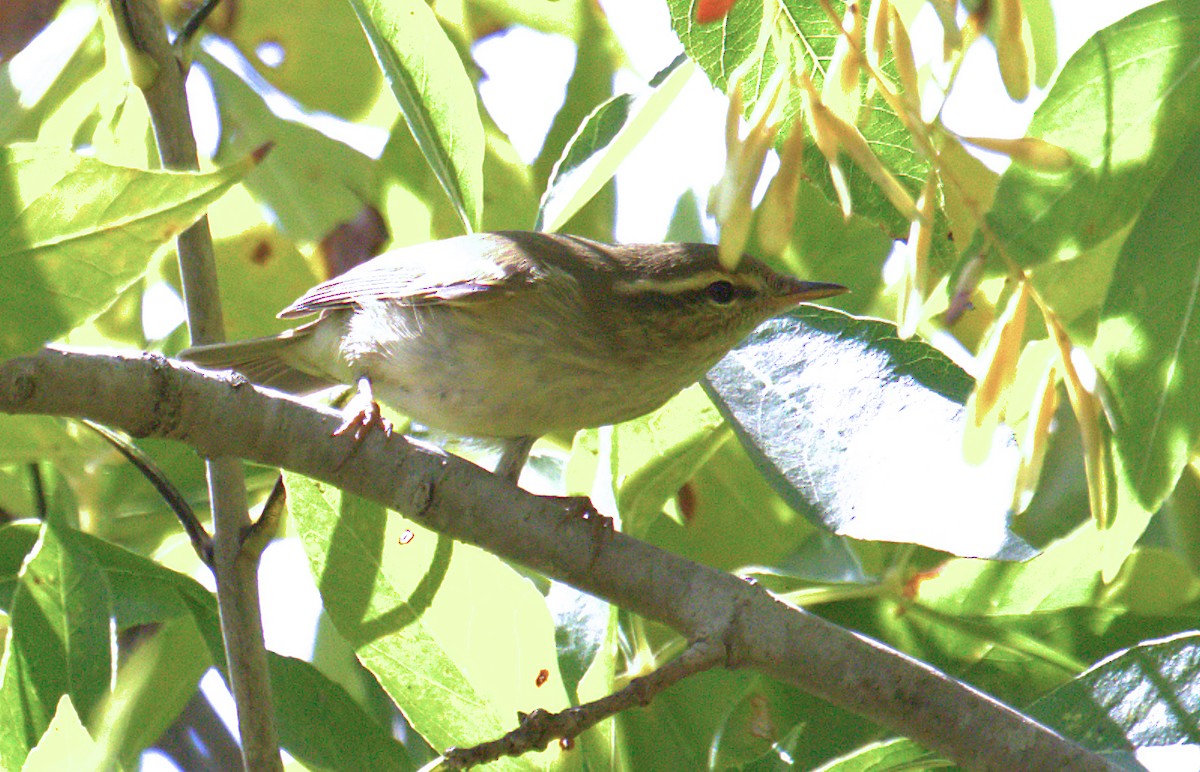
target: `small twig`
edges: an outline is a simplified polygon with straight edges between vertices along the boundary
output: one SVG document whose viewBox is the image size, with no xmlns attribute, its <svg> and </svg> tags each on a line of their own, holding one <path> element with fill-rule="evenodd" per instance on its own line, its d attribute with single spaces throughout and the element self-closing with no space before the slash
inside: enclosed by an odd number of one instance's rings
<svg viewBox="0 0 1200 772">
<path fill-rule="evenodd" d="M 31 462 L 28 466 L 30 476 L 31 494 L 33 499 L 34 509 L 37 518 L 43 520 L 46 518 L 48 511 L 48 502 L 41 467 L 38 462 Z"/>
<path fill-rule="evenodd" d="M 189 17 L 181 28 L 174 42 L 176 49 L 181 50 L 189 46 L 193 38 L 215 8 L 221 0 L 204 0 L 201 6 Z"/>
<path fill-rule="evenodd" d="M 452 748 L 446 751 L 440 769 L 459 770 L 494 761 L 505 756 L 518 756 L 534 750 L 544 750 L 550 741 L 574 738 L 601 721 L 630 708 L 646 706 L 661 692 L 687 677 L 723 664 L 724 649 L 707 639 L 694 642 L 676 658 L 646 675 L 634 678 L 623 688 L 595 701 L 554 713 L 538 709 L 520 716 L 520 726 L 503 737 L 468 748 Z"/>
<path fill-rule="evenodd" d="M 287 502 L 283 475 L 280 473 L 264 505 L 260 516 L 250 525 L 243 530 L 242 547 L 244 553 L 256 556 L 261 556 L 262 552 L 275 536 Z"/>
<path fill-rule="evenodd" d="M 102 425 L 86 419 L 81 419 L 82 423 L 97 433 L 108 442 L 149 481 L 179 520 L 200 560 L 212 568 L 212 539 L 189 504 L 177 488 L 147 454 L 134 444 L 127 435 L 115 432 Z"/>
</svg>

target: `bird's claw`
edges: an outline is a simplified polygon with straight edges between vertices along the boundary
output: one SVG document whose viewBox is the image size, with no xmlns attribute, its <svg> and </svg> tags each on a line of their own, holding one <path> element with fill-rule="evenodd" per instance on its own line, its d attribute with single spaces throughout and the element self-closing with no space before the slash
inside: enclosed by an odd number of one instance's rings
<svg viewBox="0 0 1200 772">
<path fill-rule="evenodd" d="M 572 496 L 566 498 L 564 502 L 563 517 L 564 522 L 577 519 L 590 524 L 597 535 L 602 535 L 615 531 L 614 520 L 610 517 L 600 513 L 590 499 L 585 496 Z"/>
<path fill-rule="evenodd" d="M 356 395 L 347 405 L 343 412 L 343 423 L 334 431 L 333 436 L 341 436 L 349 433 L 355 442 L 361 442 L 373 428 L 377 428 L 383 431 L 385 437 L 390 437 L 392 430 L 392 425 L 383 415 L 377 402 L 372 399 L 358 400 Z"/>
</svg>

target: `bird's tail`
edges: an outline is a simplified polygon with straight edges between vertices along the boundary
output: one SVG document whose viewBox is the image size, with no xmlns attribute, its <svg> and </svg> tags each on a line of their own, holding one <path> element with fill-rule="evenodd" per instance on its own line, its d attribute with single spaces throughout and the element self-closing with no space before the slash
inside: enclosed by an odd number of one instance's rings
<svg viewBox="0 0 1200 772">
<path fill-rule="evenodd" d="M 284 332 L 279 335 L 232 342 L 193 346 L 180 352 L 179 358 L 199 365 L 207 369 L 233 369 L 257 384 L 303 395 L 336 385 L 340 382 L 332 378 L 299 369 L 293 364 L 301 360 L 296 349 L 304 345 L 311 334 L 315 322 Z"/>
</svg>

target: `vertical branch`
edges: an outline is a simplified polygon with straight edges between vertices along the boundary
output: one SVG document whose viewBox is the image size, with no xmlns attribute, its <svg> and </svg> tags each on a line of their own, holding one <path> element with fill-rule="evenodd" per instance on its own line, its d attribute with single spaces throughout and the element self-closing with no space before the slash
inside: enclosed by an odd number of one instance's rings
<svg viewBox="0 0 1200 772">
<path fill-rule="evenodd" d="M 238 458 L 224 457 L 207 460 L 208 485 L 214 521 L 213 563 L 229 681 L 236 702 L 244 765 L 247 770 L 282 770 L 274 719 L 258 595 L 257 573 L 259 550 L 243 549 L 242 535 L 250 525 L 245 496 L 244 476 Z M 184 88 L 185 71 L 169 42 L 157 0 L 112 0 L 112 5 L 125 46 L 135 84 L 141 89 L 148 106 L 163 167 L 176 170 L 198 170 L 197 150 Z M 219 342 L 225 339 L 211 235 L 206 217 L 178 236 L 177 247 L 192 344 Z"/>
</svg>

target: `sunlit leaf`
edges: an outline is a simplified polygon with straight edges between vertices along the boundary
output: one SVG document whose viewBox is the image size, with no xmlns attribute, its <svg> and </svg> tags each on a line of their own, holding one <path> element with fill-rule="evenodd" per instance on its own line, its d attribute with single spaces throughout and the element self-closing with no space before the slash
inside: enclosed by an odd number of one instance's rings
<svg viewBox="0 0 1200 772">
<path fill-rule="evenodd" d="M 62 540 L 56 527 L 43 523 L 37 541 L 18 573 L 9 608 L 9 628 L 0 680 L 0 768 L 19 769 L 27 753 L 51 723 L 61 697 L 67 694 L 86 720 L 109 691 L 115 674 L 115 643 L 110 623 L 112 608 L 110 589 L 97 558 L 87 549 L 71 540 Z"/>
<path fill-rule="evenodd" d="M 54 772 L 68 768 L 80 769 L 101 768 L 103 762 L 101 750 L 83 725 L 68 695 L 64 694 L 59 700 L 52 720 L 35 748 L 31 750 L 20 772 Z"/>
<path fill-rule="evenodd" d="M 339 631 L 417 729 L 435 747 L 463 746 L 495 738 L 512 728 L 517 710 L 562 709 L 566 699 L 555 655 L 553 626 L 544 600 L 534 587 L 494 556 L 439 535 L 367 501 L 344 495 L 328 486 L 289 473 L 287 478 L 290 514 L 301 536 L 327 611 Z M 525 769 L 531 760 L 508 759 L 496 763 L 500 769 Z M 541 670 L 549 671 L 548 681 L 537 684 Z"/>
<path fill-rule="evenodd" d="M 1117 259 L 1113 281 L 1103 307 L 1095 347 L 1098 364 L 1110 394 L 1117 451 L 1123 455 L 1138 495 L 1153 509 L 1171 492 L 1200 435 L 1200 404 L 1195 397 L 1200 387 L 1200 248 L 1200 196 L 1194 184 L 1200 172 L 1200 144 L 1192 143 L 1168 172 L 1129 235 Z"/>
<path fill-rule="evenodd" d="M 962 455 L 963 406 L 972 384 L 970 377 L 938 351 L 920 340 L 900 340 L 893 325 L 806 305 L 792 314 L 766 323 L 708 373 L 706 385 L 767 478 L 793 507 L 836 533 L 862 539 L 919 543 L 959 555 L 1021 560 L 1035 552 L 1008 529 L 1009 508 L 1019 456 L 1011 436 L 998 433 L 988 460 L 979 466 L 968 463 Z"/>
<path fill-rule="evenodd" d="M 272 150 L 260 165 L 246 176 L 243 184 L 270 213 L 277 226 L 295 241 L 320 242 L 337 224 L 351 219 L 365 203 L 375 200 L 375 169 L 371 158 L 309 125 L 277 116 L 268 106 L 264 98 L 231 70 L 207 54 L 200 52 L 197 57 L 212 79 L 220 121 L 220 130 L 214 160 L 220 164 L 239 158 L 268 142 L 272 143 Z M 252 216 L 261 221 L 266 218 L 251 208 L 236 220 L 243 225 Z M 214 223 L 214 230 L 229 228 L 228 223 Z"/>
<path fill-rule="evenodd" d="M 309 109 L 330 113 L 349 119 L 357 119 L 370 106 L 382 84 L 378 69 L 353 11 L 347 3 L 330 3 L 325 0 L 256 0 L 250 3 L 229 4 L 228 14 L 222 15 L 220 6 L 208 22 L 209 30 L 221 35 L 236 46 L 251 66 L 267 81 Z M 162 3 L 175 24 L 181 24 L 196 8 L 195 4 L 181 0 L 168 0 Z"/>
<path fill-rule="evenodd" d="M 142 276 L 155 250 L 192 224 L 210 204 L 250 169 L 250 159 L 209 174 L 155 172 L 112 166 L 64 151 L 34 146 L 14 146 L 0 150 L 0 357 L 16 356 L 33 350 L 107 309 L 125 288 Z"/>
<path fill-rule="evenodd" d="M 483 192 L 482 169 L 485 146 L 484 131 L 479 117 L 476 94 L 456 50 L 441 27 L 432 9 L 420 0 L 351 0 L 355 11 L 411 130 L 427 161 L 459 215 L 467 232 L 479 230 Z"/>
<path fill-rule="evenodd" d="M 276 723 L 283 747 L 310 767 L 349 772 L 365 769 L 409 769 L 414 766 L 401 745 L 339 686 L 307 662 L 267 652 L 276 709 Z M 108 632 L 110 613 L 117 629 L 161 622 L 190 614 L 217 668 L 224 670 L 224 656 L 216 598 L 192 578 L 110 543 L 77 531 L 65 531 L 60 542 L 91 554 L 112 601 L 111 611 L 105 613 L 104 630 Z M 22 550 L 28 552 L 39 541 L 36 525 L 26 522 L 0 528 L 0 610 L 4 610 L 17 584 Z M 21 726 L 21 706 L 8 701 L 7 680 L 0 696 L 0 768 L 20 768 L 9 763 L 9 743 Z M 71 603 L 82 601 L 89 588 L 79 587 L 66 594 Z"/>
<path fill-rule="evenodd" d="M 618 95 L 596 108 L 581 125 L 552 171 L 549 183 L 540 207 L 536 229 L 552 232 L 559 229 L 612 178 L 618 166 L 644 137 L 671 104 L 693 72 L 691 62 L 682 56 L 655 78 L 652 91 L 640 98 L 630 94 Z"/>
<path fill-rule="evenodd" d="M 1039 700 L 1031 708 L 1031 714 L 1063 732 L 1090 749 L 1129 749 L 1156 746 L 1194 745 L 1200 728 L 1200 636 L 1192 633 L 1164 640 L 1146 642 L 1105 660 L 1071 682 Z"/>
<path fill-rule="evenodd" d="M 1029 126 L 1028 134 L 1070 151 L 1077 162 L 1066 172 L 1043 173 L 1015 163 L 1003 176 L 988 220 L 1010 256 L 1024 267 L 1070 259 L 1101 243 L 1135 218 L 1200 127 L 1200 5 L 1194 0 L 1169 0 L 1144 8 L 1096 34 L 1067 62 Z"/>
</svg>

